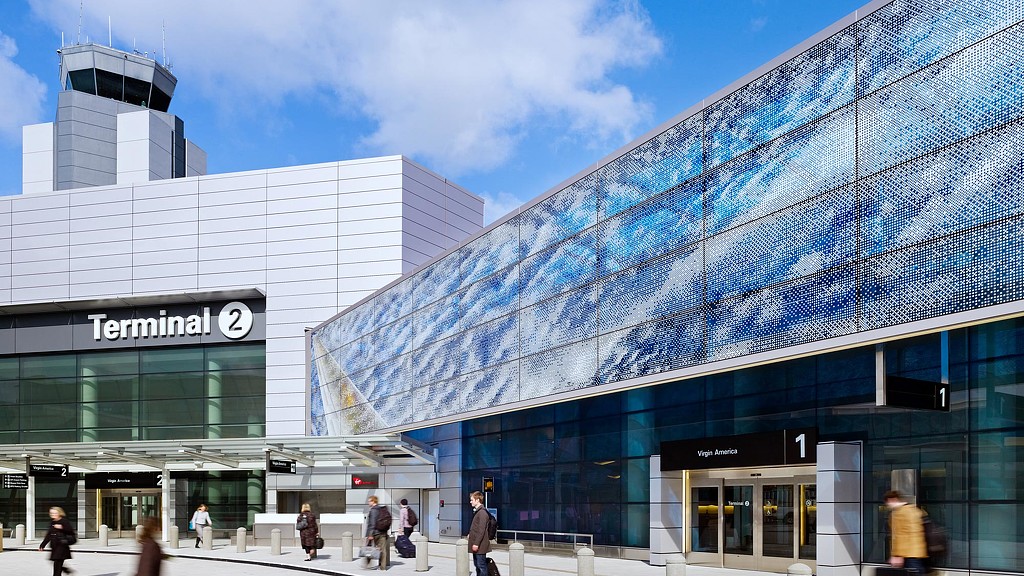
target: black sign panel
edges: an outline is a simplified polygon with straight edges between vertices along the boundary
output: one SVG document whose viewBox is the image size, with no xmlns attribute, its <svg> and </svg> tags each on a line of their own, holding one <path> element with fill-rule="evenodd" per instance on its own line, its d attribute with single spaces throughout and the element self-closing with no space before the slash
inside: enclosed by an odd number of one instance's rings
<svg viewBox="0 0 1024 576">
<path fill-rule="evenodd" d="M 24 474 L 5 474 L 2 479 L 2 488 L 7 489 L 27 489 L 29 485 L 28 476 Z"/>
<path fill-rule="evenodd" d="M 887 375 L 885 379 L 885 406 L 915 409 L 946 411 L 950 411 L 950 388 L 948 383 L 935 382 Z"/>
<path fill-rule="evenodd" d="M 276 458 L 272 458 L 268 457 L 266 465 L 267 472 L 276 473 L 281 473 L 296 474 L 296 461 L 288 459 Z"/>
<path fill-rule="evenodd" d="M 68 477 L 69 475 L 68 465 L 41 465 L 31 464 L 29 471 L 29 475 L 39 477 Z"/>
<path fill-rule="evenodd" d="M 162 475 L 157 472 L 134 473 L 130 472 L 114 472 L 110 473 L 91 473 L 85 475 L 85 489 L 132 489 L 159 488 L 162 484 Z"/>
<path fill-rule="evenodd" d="M 484 477 L 482 485 L 483 491 L 485 493 L 493 493 L 494 489 L 494 477 Z"/>
<path fill-rule="evenodd" d="M 810 428 L 704 439 L 661 442 L 661 470 L 665 471 L 788 465 L 814 464 L 816 460 L 816 448 L 817 440 L 816 429 Z"/>
<path fill-rule="evenodd" d="M 363 474 L 353 473 L 351 477 L 351 486 L 353 489 L 362 488 L 375 488 L 379 486 L 379 474 Z"/>
</svg>

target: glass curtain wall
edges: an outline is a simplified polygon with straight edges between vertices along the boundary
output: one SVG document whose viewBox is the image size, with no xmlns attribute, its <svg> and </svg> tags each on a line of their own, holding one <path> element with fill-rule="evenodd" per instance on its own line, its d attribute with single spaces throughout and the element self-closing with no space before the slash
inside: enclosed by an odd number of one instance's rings
<svg viewBox="0 0 1024 576">
<path fill-rule="evenodd" d="M 248 344 L 134 349 L 0 358 L 0 444 L 33 443 L 154 440 L 189 438 L 262 437 L 265 430 L 265 344 Z"/>
<path fill-rule="evenodd" d="M 864 562 L 884 563 L 888 556 L 883 493 L 893 486 L 893 471 L 910 470 L 916 482 L 916 501 L 949 535 L 949 552 L 936 563 L 945 568 L 1024 572 L 1024 481 L 1024 319 L 1013 319 L 962 329 L 885 343 L 886 374 L 926 380 L 948 377 L 952 393 L 950 413 L 875 406 L 875 347 L 869 346 L 463 422 L 463 487 L 477 490 L 484 476 L 496 478 L 489 505 L 498 508 L 502 529 L 595 534 L 596 545 L 649 547 L 649 456 L 658 453 L 660 442 L 761 432 L 798 427 L 817 427 L 820 441 L 857 440 L 864 442 Z"/>
</svg>

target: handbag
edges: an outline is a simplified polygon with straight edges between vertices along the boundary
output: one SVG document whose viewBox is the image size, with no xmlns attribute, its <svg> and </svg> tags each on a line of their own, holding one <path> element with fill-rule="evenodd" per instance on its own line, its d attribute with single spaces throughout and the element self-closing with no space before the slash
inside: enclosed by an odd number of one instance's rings
<svg viewBox="0 0 1024 576">
<path fill-rule="evenodd" d="M 323 538 L 319 536 L 318 535 L 315 539 L 315 548 L 319 550 L 324 548 L 325 542 Z"/>
<path fill-rule="evenodd" d="M 360 559 L 364 558 L 372 560 L 377 560 L 380 556 L 380 551 L 378 548 L 371 546 L 361 546 L 358 555 Z"/>
<path fill-rule="evenodd" d="M 194 523 L 195 522 L 190 520 L 189 525 L 189 530 L 194 530 L 195 528 Z"/>
</svg>

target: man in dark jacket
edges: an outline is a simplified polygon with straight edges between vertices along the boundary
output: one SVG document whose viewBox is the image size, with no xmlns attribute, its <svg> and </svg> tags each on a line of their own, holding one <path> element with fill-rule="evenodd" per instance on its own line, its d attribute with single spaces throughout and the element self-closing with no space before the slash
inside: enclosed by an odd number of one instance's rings
<svg viewBox="0 0 1024 576">
<path fill-rule="evenodd" d="M 53 576 L 59 576 L 72 573 L 72 569 L 63 565 L 65 561 L 71 558 L 70 543 L 76 540 L 76 534 L 71 522 L 66 519 L 64 510 L 59 507 L 50 507 L 49 512 L 51 520 L 47 533 L 39 547 L 39 551 L 43 551 L 48 543 L 51 548 L 50 558 L 53 562 Z"/>
<path fill-rule="evenodd" d="M 487 554 L 491 549 L 491 545 L 488 532 L 489 513 L 484 507 L 484 495 L 478 491 L 473 491 L 470 496 L 470 503 L 474 510 L 472 521 L 468 537 L 469 551 L 473 556 L 473 560 L 477 576 L 488 576 L 488 569 Z"/>
<path fill-rule="evenodd" d="M 365 535 L 368 544 L 372 544 L 380 550 L 378 570 L 387 570 L 389 562 L 389 535 L 387 530 L 377 530 L 376 525 L 380 513 L 381 506 L 376 496 L 370 496 L 368 500 L 369 510 Z"/>
</svg>

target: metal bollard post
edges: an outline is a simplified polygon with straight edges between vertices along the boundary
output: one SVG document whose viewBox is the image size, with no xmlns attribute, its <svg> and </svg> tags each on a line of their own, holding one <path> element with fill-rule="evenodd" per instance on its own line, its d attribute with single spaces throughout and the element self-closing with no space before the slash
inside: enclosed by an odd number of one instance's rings
<svg viewBox="0 0 1024 576">
<path fill-rule="evenodd" d="M 15 527 L 15 544 L 20 546 L 24 546 L 26 541 L 26 529 L 24 524 L 17 524 Z"/>
<path fill-rule="evenodd" d="M 270 555 L 281 555 L 281 530 L 277 528 L 273 528 L 271 532 L 271 546 Z"/>
<path fill-rule="evenodd" d="M 594 576 L 594 554 L 593 550 L 587 547 L 583 547 L 577 551 L 577 576 Z"/>
<path fill-rule="evenodd" d="M 211 526 L 204 526 L 202 530 L 202 548 L 205 550 L 213 550 L 213 532 Z"/>
<path fill-rule="evenodd" d="M 347 531 L 342 533 L 341 543 L 341 562 L 348 562 L 352 561 L 354 557 L 353 550 L 353 534 Z"/>
<path fill-rule="evenodd" d="M 510 576 L 524 576 L 525 572 L 525 548 L 523 544 L 516 542 L 509 545 L 509 568 Z"/>
<path fill-rule="evenodd" d="M 136 540 L 137 542 L 141 541 L 142 534 L 143 530 L 143 526 L 141 525 L 136 525 L 135 530 L 135 534 Z"/>
<path fill-rule="evenodd" d="M 99 531 L 99 544 L 101 547 L 105 547 L 109 546 L 109 527 L 105 524 L 100 526 Z"/>
<path fill-rule="evenodd" d="M 170 530 L 169 539 L 169 547 L 172 549 L 179 549 L 179 529 L 177 525 L 171 525 L 169 529 Z"/>
<path fill-rule="evenodd" d="M 3 552 L 4 540 L 3 524 L 1 522 L 0 524 L 0 552 Z"/>
<path fill-rule="evenodd" d="M 242 527 L 238 527 L 236 531 L 236 553 L 246 553 L 246 528 Z"/>
<path fill-rule="evenodd" d="M 456 576 L 465 576 L 469 574 L 470 570 L 470 564 L 467 539 L 461 538 L 456 543 Z"/>
<path fill-rule="evenodd" d="M 812 572 L 811 568 L 805 564 L 801 563 L 794 563 L 788 567 L 787 572 L 788 576 L 811 576 Z"/>
<path fill-rule="evenodd" d="M 680 554 L 672 554 L 666 560 L 666 576 L 685 576 L 686 572 L 686 562 L 684 556 Z"/>
<path fill-rule="evenodd" d="M 426 537 L 420 533 L 417 532 L 413 534 L 414 542 L 416 549 L 416 566 L 415 570 L 419 572 L 429 571 L 429 564 L 428 541 Z"/>
</svg>

